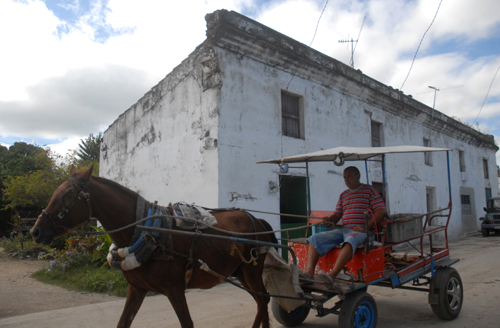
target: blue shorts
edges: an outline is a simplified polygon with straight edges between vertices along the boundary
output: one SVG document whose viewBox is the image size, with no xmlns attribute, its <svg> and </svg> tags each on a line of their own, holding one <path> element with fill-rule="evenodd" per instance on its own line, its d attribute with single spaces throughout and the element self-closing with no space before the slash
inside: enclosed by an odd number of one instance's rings
<svg viewBox="0 0 500 328">
<path fill-rule="evenodd" d="M 353 249 L 353 256 L 357 247 L 364 243 L 366 239 L 366 233 L 362 232 L 357 232 L 347 228 L 341 228 L 325 232 L 319 233 L 313 235 L 307 239 L 310 245 L 311 245 L 316 249 L 320 256 L 322 256 L 338 245 L 344 245 L 344 243 L 350 243 Z M 370 233 L 370 241 L 374 240 L 374 235 Z"/>
</svg>

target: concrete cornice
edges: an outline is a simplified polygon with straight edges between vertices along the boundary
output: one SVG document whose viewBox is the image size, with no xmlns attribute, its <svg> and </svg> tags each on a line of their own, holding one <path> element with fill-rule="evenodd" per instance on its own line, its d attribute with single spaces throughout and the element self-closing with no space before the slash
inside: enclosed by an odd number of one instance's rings
<svg viewBox="0 0 500 328">
<path fill-rule="evenodd" d="M 426 127 L 475 146 L 488 149 L 496 152 L 498 148 L 495 144 L 493 136 L 482 133 L 416 100 L 400 91 L 384 84 L 352 68 L 301 43 L 236 12 L 223 10 L 219 10 L 206 16 L 207 26 L 207 39 L 204 43 L 205 46 L 216 46 L 272 65 L 277 68 L 305 79 L 311 79 L 327 88 L 335 89 L 342 93 L 352 96 L 366 103 L 398 116 L 417 122 Z"/>
</svg>

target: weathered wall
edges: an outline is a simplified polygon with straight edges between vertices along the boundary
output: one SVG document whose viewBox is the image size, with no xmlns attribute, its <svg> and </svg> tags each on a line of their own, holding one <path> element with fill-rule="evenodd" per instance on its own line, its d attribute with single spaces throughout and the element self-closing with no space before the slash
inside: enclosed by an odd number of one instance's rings
<svg viewBox="0 0 500 328">
<path fill-rule="evenodd" d="M 491 136 L 483 135 L 398 91 L 386 86 L 339 62 L 245 17 L 233 12 L 219 11 L 207 16 L 207 40 L 180 65 L 136 104 L 117 119 L 104 134 L 104 150 L 101 154 L 101 174 L 140 192 L 148 199 L 164 203 L 183 200 L 206 206 L 230 206 L 275 212 L 279 212 L 279 168 L 270 164 L 254 164 L 257 161 L 341 146 L 371 146 L 370 119 L 383 123 L 385 145 L 422 145 L 424 137 L 430 139 L 433 147 L 449 147 L 452 179 L 453 209 L 450 231 L 450 237 L 457 237 L 464 233 L 460 204 L 460 187 L 474 188 L 475 224 L 477 228 L 485 201 L 484 188 L 491 188 L 493 195 L 497 195 L 495 152 L 496 147 Z M 445 153 L 433 153 L 433 166 L 424 165 L 424 154 L 388 155 L 386 161 L 390 213 L 426 212 L 426 187 L 435 187 L 437 207 L 445 207 L 448 203 L 448 188 Z M 310 167 L 312 206 L 313 210 L 331 210 L 345 187 L 342 176 L 343 167 L 337 167 L 330 163 L 312 163 Z M 281 89 L 303 96 L 305 139 L 298 139 L 281 136 Z M 458 167 L 458 149 L 465 150 L 467 173 L 463 180 Z M 370 181 L 382 182 L 380 164 L 369 164 Z M 483 177 L 482 158 L 489 160 L 491 183 Z M 279 229 L 279 216 L 258 213 L 275 227 Z M 305 169 L 290 169 L 290 174 L 304 176 Z M 364 163 L 355 163 L 366 179 Z"/>
<path fill-rule="evenodd" d="M 148 200 L 157 200 L 162 204 L 178 201 L 184 201 L 211 206 L 217 206 L 218 172 L 217 144 L 218 126 L 218 99 L 220 80 L 216 61 L 210 49 L 199 47 L 195 52 L 141 99 L 114 122 L 104 134 L 100 171 L 101 176 L 114 180 L 134 190 L 138 191 Z"/>
<path fill-rule="evenodd" d="M 245 18 L 230 15 L 230 17 L 214 17 L 229 25 L 206 32 L 216 40 L 214 44 L 223 80 L 221 92 L 219 140 L 219 201 L 221 206 L 233 206 L 279 212 L 279 167 L 268 164 L 254 164 L 257 161 L 341 146 L 371 146 L 370 119 L 383 123 L 385 145 L 422 145 L 424 137 L 430 139 L 433 147 L 451 148 L 450 156 L 453 204 L 453 216 L 450 224 L 449 235 L 454 238 L 464 233 L 461 216 L 460 186 L 474 187 L 476 208 L 474 223 L 478 229 L 485 197 L 484 188 L 491 187 L 494 195 L 498 194 L 498 187 L 483 178 L 482 159 L 487 158 L 490 164 L 490 176 L 495 177 L 495 148 L 489 136 L 484 136 L 399 92 L 365 76 L 330 58 L 329 62 L 318 53 L 279 34 Z M 390 213 L 426 213 L 426 186 L 435 188 L 437 208 L 447 207 L 449 201 L 446 153 L 433 153 L 433 166 L 424 165 L 424 154 L 388 155 L 386 161 Z M 329 210 L 333 208 L 340 193 L 345 187 L 342 177 L 343 167 L 337 167 L 330 163 L 310 163 L 312 210 Z M 305 136 L 304 140 L 281 136 L 281 89 L 303 96 L 305 116 Z M 457 149 L 466 150 L 467 179 L 463 181 L 459 170 Z M 380 165 L 370 164 L 370 181 L 382 182 Z M 270 221 L 276 229 L 279 225 L 279 216 L 261 215 Z M 292 169 L 290 174 L 305 175 L 305 169 Z M 354 163 L 360 170 L 365 179 L 364 163 Z M 293 48 L 293 54 L 283 50 L 283 45 Z M 258 39 L 255 34 L 266 39 Z M 313 59 L 309 63 L 304 58 Z M 304 56 L 298 58 L 297 52 Z"/>
</svg>

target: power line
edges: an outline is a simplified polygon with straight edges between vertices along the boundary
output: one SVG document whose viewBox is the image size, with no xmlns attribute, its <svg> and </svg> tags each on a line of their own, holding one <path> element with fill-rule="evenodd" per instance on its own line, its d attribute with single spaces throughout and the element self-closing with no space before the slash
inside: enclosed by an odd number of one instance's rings
<svg viewBox="0 0 500 328">
<path fill-rule="evenodd" d="M 314 34 L 312 39 L 309 45 L 310 48 L 315 38 L 319 25 L 321 19 L 326 8 L 328 4 L 329 0 L 327 0 L 319 17 Z M 293 74 L 292 77 L 289 82 L 287 86 L 286 90 L 288 90 L 290 85 L 293 80 L 295 76 L 295 74 Z"/>
<path fill-rule="evenodd" d="M 434 17 L 431 23 L 425 32 L 420 42 L 412 61 L 412 63 L 408 73 L 401 87 L 400 86 L 400 90 L 402 90 L 405 83 L 409 76 L 416 58 L 417 54 L 425 36 L 430 29 L 434 22 L 436 18 L 440 8 L 442 1 L 443 0 L 441 0 L 438 7 Z"/>
<path fill-rule="evenodd" d="M 358 34 L 357 40 L 359 40 L 361 32 L 362 32 L 366 18 L 366 13 L 363 19 L 362 24 L 360 28 L 360 30 Z M 353 56 L 356 49 L 358 43 L 356 41 L 356 45 L 354 47 L 352 55 L 352 59 L 353 61 Z M 354 69 L 354 64 L 352 61 L 352 66 Z"/>
<path fill-rule="evenodd" d="M 481 112 L 489 94 L 490 90 L 498 72 L 499 72 L 500 68 L 500 66 L 499 66 L 491 82 L 484 100 L 482 105 L 476 117 L 476 118 L 472 124 L 473 125 L 475 124 Z"/>
<path fill-rule="evenodd" d="M 320 21 L 325 10 L 328 4 L 329 0 L 327 0 L 325 4 L 318 20 L 316 28 L 312 39 L 309 45 L 310 48 L 315 38 L 318 28 Z"/>
</svg>

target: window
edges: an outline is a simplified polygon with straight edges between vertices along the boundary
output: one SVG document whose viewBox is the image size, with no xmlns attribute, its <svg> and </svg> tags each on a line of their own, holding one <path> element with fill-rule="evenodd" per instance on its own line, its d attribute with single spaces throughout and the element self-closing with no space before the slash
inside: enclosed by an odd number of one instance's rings
<svg viewBox="0 0 500 328">
<path fill-rule="evenodd" d="M 483 159 L 483 167 L 484 177 L 485 179 L 489 179 L 488 162 L 488 160 L 487 159 Z"/>
<path fill-rule="evenodd" d="M 430 166 L 432 165 L 432 161 L 431 152 L 424 152 L 424 162 L 425 164 Z M 423 146 L 427 147 L 431 147 L 431 142 L 429 139 L 423 138 Z"/>
<path fill-rule="evenodd" d="M 281 93 L 282 126 L 282 134 L 285 136 L 304 139 L 304 124 L 302 104 L 302 97 L 283 91 Z"/>
<path fill-rule="evenodd" d="M 491 197 L 492 199 L 492 192 L 491 188 L 485 188 L 485 192 L 486 200 L 487 202 Z"/>
<path fill-rule="evenodd" d="M 465 162 L 464 151 L 460 150 L 459 151 L 459 160 L 460 172 L 464 172 L 466 171 Z"/>
<path fill-rule="evenodd" d="M 471 200 L 470 195 L 466 195 L 462 194 L 461 197 L 461 205 L 462 215 L 472 215 Z"/>
<path fill-rule="evenodd" d="M 426 187 L 426 205 L 427 213 L 434 211 L 436 208 L 436 203 L 435 188 L 433 187 Z"/>
<path fill-rule="evenodd" d="M 382 124 L 374 121 L 371 121 L 371 133 L 372 147 L 382 147 L 383 145 L 383 131 Z"/>
</svg>

